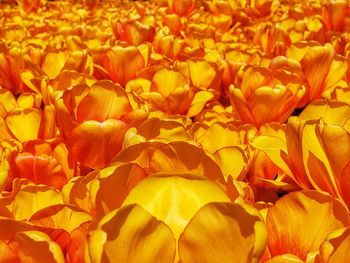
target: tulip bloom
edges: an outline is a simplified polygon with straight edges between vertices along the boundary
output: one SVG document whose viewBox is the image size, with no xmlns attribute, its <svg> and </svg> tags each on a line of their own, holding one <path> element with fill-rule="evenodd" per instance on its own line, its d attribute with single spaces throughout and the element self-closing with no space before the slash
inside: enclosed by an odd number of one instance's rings
<svg viewBox="0 0 350 263">
<path fill-rule="evenodd" d="M 64 91 L 63 95 L 57 99 L 56 105 L 57 109 L 57 120 L 59 125 L 66 140 L 66 144 L 69 152 L 73 159 L 80 162 L 84 165 L 91 168 L 101 168 L 107 165 L 112 159 L 121 149 L 124 135 L 128 127 L 139 125 L 147 116 L 146 112 L 139 110 L 133 110 L 126 93 L 119 85 L 115 85 L 109 81 L 100 81 L 89 87 L 85 85 L 76 86 L 69 90 Z"/>
<path fill-rule="evenodd" d="M 108 78 L 124 87 L 128 81 L 135 78 L 138 71 L 145 67 L 146 63 L 145 58 L 140 51 L 140 50 L 135 47 L 131 46 L 124 47 L 120 46 L 115 46 L 113 47 L 106 47 L 98 49 L 93 50 L 93 55 L 95 64 L 95 68 L 94 75 L 98 78 L 100 74 L 104 78 Z"/>
<path fill-rule="evenodd" d="M 195 140 L 208 152 L 213 155 L 214 159 L 220 165 L 221 171 L 222 169 L 226 182 L 229 176 L 231 176 L 235 179 L 239 179 L 242 180 L 246 175 L 249 163 L 249 158 L 245 146 L 242 141 L 239 129 L 232 125 L 217 122 L 209 126 L 202 124 L 194 125 L 193 127 Z M 235 164 L 231 165 L 233 161 Z"/>
<path fill-rule="evenodd" d="M 121 209 L 113 211 L 105 216 L 97 227 L 92 233 L 88 242 L 89 254 L 86 260 L 90 262 L 99 262 L 112 259 L 121 259 L 126 256 L 130 259 L 146 258 L 151 260 L 161 256 L 165 262 L 173 262 L 176 257 L 182 261 L 194 261 L 193 257 L 204 260 L 209 258 L 214 260 L 219 257 L 221 262 L 231 261 L 234 257 L 257 263 L 265 247 L 266 236 L 265 227 L 258 213 L 255 209 L 244 204 L 236 204 L 230 203 L 228 198 L 219 186 L 203 177 L 187 174 L 170 175 L 166 174 L 157 174 L 143 180 L 130 192 Z M 207 250 L 208 245 L 207 240 L 216 240 L 213 250 Z M 153 245 L 152 250 L 145 251 L 142 246 L 146 242 Z M 162 189 L 156 196 L 150 195 L 156 189 Z M 139 231 L 147 231 L 148 235 L 137 235 Z M 211 221 L 212 228 L 203 227 Z M 133 246 L 132 250 L 126 249 L 131 244 L 137 244 Z M 109 228 L 110 223 L 118 228 Z M 246 220 L 238 221 L 243 216 Z M 103 236 L 111 237 L 103 240 Z"/>
<path fill-rule="evenodd" d="M 160 110 L 167 113 L 175 115 L 176 114 L 186 115 L 190 117 L 197 115 L 214 96 L 213 91 L 201 90 L 196 93 L 196 90 L 189 82 L 185 75 L 179 71 L 167 68 L 162 68 L 153 73 L 149 67 L 151 81 L 142 78 L 131 81 L 127 85 L 126 90 L 132 93 L 147 105 L 150 105 L 151 110 Z M 205 83 L 207 79 L 203 79 L 202 82 Z"/>
<path fill-rule="evenodd" d="M 41 5 L 44 5 L 46 2 L 46 0 L 35 0 L 31 1 L 25 0 L 17 0 L 17 2 L 21 9 L 28 13 L 33 12 L 37 12 Z"/>
<path fill-rule="evenodd" d="M 303 74 L 303 81 L 305 82 L 306 92 L 301 104 L 303 105 L 316 99 L 320 98 L 323 92 L 328 91 L 335 87 L 344 77 L 348 68 L 346 61 L 340 56 L 336 54 L 334 49 L 329 43 L 324 46 L 320 46 L 310 43 L 311 44 L 302 42 L 300 43 L 296 43 L 289 48 L 286 53 L 286 56 L 300 62 L 301 67 Z"/>
<path fill-rule="evenodd" d="M 349 105 L 338 102 L 316 101 L 306 108 L 298 118 L 294 117 L 290 118 L 286 126 L 285 135 L 285 139 L 273 137 L 259 137 L 253 142 L 253 146 L 263 151 L 269 156 L 271 160 L 292 178 L 303 188 L 309 189 L 313 187 L 330 193 L 333 197 L 338 197 L 342 200 L 349 206 L 350 199 L 347 193 L 347 176 L 350 165 L 349 155 L 350 151 L 349 145 L 350 140 L 349 127 L 349 119 L 350 109 Z M 276 145 L 271 148 L 270 145 Z"/>
<path fill-rule="evenodd" d="M 22 58 L 23 52 L 20 48 L 13 48 L 12 49 L 0 52 L 0 86 L 16 94 L 27 89 L 21 79 L 20 75 L 20 71 L 25 68 L 23 57 Z M 2 49 L 6 49 L 3 46 Z"/>
<path fill-rule="evenodd" d="M 31 141 L 30 143 L 26 143 L 21 151 L 13 151 L 11 155 L 9 174 L 10 178 L 26 178 L 37 184 L 44 184 L 60 190 L 74 174 L 73 165 L 68 162 L 68 152 L 66 146 L 62 143 L 55 145 L 40 141 Z M 10 179 L 7 184 L 13 183 Z"/>
<path fill-rule="evenodd" d="M 39 262 L 56 262 L 61 263 L 65 262 L 63 252 L 58 244 L 51 239 L 48 235 L 43 232 L 36 230 L 33 226 L 23 222 L 10 219 L 0 218 L 0 226 L 2 230 L 0 236 L 0 260 L 4 262 L 30 262 L 34 261 Z"/>
<path fill-rule="evenodd" d="M 290 76 L 274 75 L 273 71 L 269 69 L 255 66 L 243 68 L 241 76 L 237 80 L 236 84 L 230 87 L 230 98 L 231 104 L 242 122 L 250 123 L 259 126 L 265 123 L 274 121 L 284 123 L 296 107 L 297 107 L 305 93 L 305 89 L 295 77 L 291 74 Z"/>
</svg>

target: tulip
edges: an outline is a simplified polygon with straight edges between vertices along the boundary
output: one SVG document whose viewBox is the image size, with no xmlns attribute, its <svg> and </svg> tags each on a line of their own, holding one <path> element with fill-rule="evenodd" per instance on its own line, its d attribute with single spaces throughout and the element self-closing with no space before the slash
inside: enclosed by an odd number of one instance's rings
<svg viewBox="0 0 350 263">
<path fill-rule="evenodd" d="M 182 173 L 195 173 L 216 181 L 221 184 L 224 182 L 223 175 L 217 163 L 200 148 L 187 142 L 178 141 L 167 143 L 156 141 L 151 142 L 142 142 L 129 146 L 121 151 L 113 161 L 112 165 L 99 171 L 94 171 L 83 177 L 73 177 L 64 187 L 62 191 L 65 202 L 69 204 L 74 204 L 87 211 L 92 215 L 100 219 L 109 212 L 120 207 L 131 190 L 143 179 L 155 173 L 163 172 Z M 118 189 L 118 195 L 109 195 L 111 189 Z"/>
<path fill-rule="evenodd" d="M 27 220 L 34 214 L 41 209 L 51 205 L 62 204 L 63 202 L 61 194 L 56 190 L 47 186 L 43 185 L 36 185 L 28 180 L 24 179 L 15 179 L 13 183 L 13 187 L 11 192 L 2 194 L 0 201 L 0 215 L 4 217 L 12 218 L 16 220 Z"/>
<path fill-rule="evenodd" d="M 144 79 L 137 79 L 127 84 L 126 90 L 136 94 L 146 105 L 150 105 L 151 110 L 160 110 L 173 115 L 177 114 L 186 115 L 190 117 L 194 116 L 201 112 L 207 103 L 214 97 L 213 92 L 205 90 L 195 92 L 195 88 L 191 86 L 187 78 L 179 71 L 166 68 L 162 68 L 153 73 L 149 67 L 151 81 Z M 169 83 L 166 86 L 165 83 Z"/>
<path fill-rule="evenodd" d="M 40 7 L 46 3 L 46 1 L 44 0 L 36 0 L 32 1 L 24 0 L 17 0 L 17 2 L 21 9 L 25 11 L 27 13 L 33 12 L 37 12 Z"/>
<path fill-rule="evenodd" d="M 22 54 L 22 50 L 18 48 L 14 48 L 9 50 L 3 51 L 6 48 L 2 46 L 0 54 L 0 86 L 16 94 L 22 91 L 26 91 L 27 89 L 23 83 L 20 77 L 20 71 L 25 68 Z"/>
<path fill-rule="evenodd" d="M 156 32 L 154 28 L 150 25 L 146 25 L 138 21 L 130 21 L 123 23 L 117 22 L 115 26 L 114 27 L 114 34 L 119 38 L 124 41 L 128 42 L 131 45 L 137 46 L 147 41 L 152 42 Z"/>
<path fill-rule="evenodd" d="M 230 87 L 230 98 L 231 104 L 242 122 L 250 123 L 259 127 L 261 125 L 268 122 L 285 122 L 300 102 L 304 95 L 305 89 L 293 75 L 289 76 L 284 80 L 285 76 L 281 75 L 274 75 L 271 70 L 260 67 L 253 66 L 249 67 L 243 68 L 242 72 L 241 79 L 237 79 L 236 85 Z"/>
<path fill-rule="evenodd" d="M 305 104 L 321 97 L 322 93 L 333 89 L 345 76 L 348 66 L 343 58 L 335 54 L 334 48 L 329 43 L 324 46 L 319 46 L 314 44 L 296 43 L 287 50 L 286 55 L 289 58 L 299 61 L 302 69 L 304 81 L 306 85 L 306 90 L 305 95 L 300 105 L 305 105 Z"/>
<path fill-rule="evenodd" d="M 128 127 L 137 126 L 146 118 L 147 113 L 140 110 L 133 110 L 126 93 L 119 85 L 115 85 L 109 81 L 99 81 L 90 87 L 86 85 L 79 85 L 63 92 L 62 96 L 58 98 L 56 102 L 57 112 L 57 120 L 61 130 L 65 138 L 68 150 L 73 159 L 80 162 L 84 165 L 91 168 L 101 168 L 107 165 L 112 159 L 121 149 L 124 135 Z M 97 107 L 100 110 L 96 111 Z"/>
<path fill-rule="evenodd" d="M 129 251 L 128 258 L 136 260 L 140 257 L 152 260 L 161 255 L 166 262 L 173 262 L 175 257 L 183 261 L 193 261 L 193 256 L 201 258 L 212 258 L 211 262 L 228 262 L 235 256 L 248 261 L 257 262 L 265 246 L 265 228 L 258 213 L 253 208 L 243 204 L 236 204 L 230 203 L 228 198 L 218 185 L 200 176 L 185 174 L 179 174 L 175 176 L 167 174 L 157 174 L 143 180 L 130 192 L 121 209 L 113 211 L 105 216 L 97 227 L 92 233 L 88 242 L 89 254 L 88 260 L 92 262 L 99 262 L 113 258 L 122 258 Z M 205 254 L 206 241 L 210 237 L 215 240 L 219 250 L 213 248 Z M 149 189 L 152 194 L 153 188 L 164 189 L 157 194 L 156 200 L 153 195 L 145 194 L 145 189 Z M 143 242 L 152 242 L 153 250 L 143 250 Z M 123 245 L 131 243 L 135 244 L 132 250 L 126 250 Z M 242 224 L 236 221 L 240 217 L 248 218 Z M 203 228 L 210 221 L 213 227 L 209 229 Z M 227 229 L 238 234 L 233 236 L 227 233 Z M 113 223 L 119 230 L 107 226 Z M 140 231 L 148 234 L 140 235 L 135 234 Z M 112 238 L 101 239 L 106 235 Z M 206 193 L 211 192 L 209 200 Z M 188 194 L 183 196 L 183 190 Z M 247 232 L 243 235 L 242 229 Z M 203 238 L 198 238 L 198 234 Z M 157 236 L 157 240 L 153 239 Z M 121 243 L 123 239 L 125 243 Z"/>
<path fill-rule="evenodd" d="M 345 1 L 340 0 L 342 1 L 330 1 L 323 5 L 322 10 L 322 15 L 326 25 L 329 30 L 330 30 L 341 32 L 345 32 L 343 31 L 349 32 L 350 26 L 348 17 L 350 13 L 350 9 L 348 3 Z"/>
<path fill-rule="evenodd" d="M 349 207 L 349 198 L 346 190 L 347 184 L 347 175 L 349 167 L 349 156 L 350 150 L 348 146 L 350 138 L 348 124 L 348 118 L 350 111 L 349 105 L 338 102 L 316 101 L 306 108 L 299 117 L 293 117 L 288 120 L 285 132 L 285 138 L 259 137 L 253 142 L 253 146 L 265 152 L 275 164 L 285 172 L 303 188 L 308 189 L 314 188 L 320 190 L 330 193 L 332 196 L 340 198 Z M 275 145 L 273 148 L 266 145 Z"/>
<path fill-rule="evenodd" d="M 61 249 L 65 252 L 65 260 L 72 262 L 83 261 L 84 253 L 84 245 L 86 240 L 87 230 L 91 220 L 91 217 L 88 213 L 73 206 L 60 204 L 46 207 L 40 210 L 31 217 L 29 221 L 39 230 L 49 235 L 53 241 L 60 245 Z"/>
<path fill-rule="evenodd" d="M 11 157 L 9 173 L 10 178 L 26 178 L 37 184 L 44 184 L 60 190 L 74 174 L 73 165 L 68 162 L 68 152 L 66 147 L 62 142 L 56 145 L 47 143 L 42 141 L 32 141 L 23 145 L 23 149 L 20 151 L 13 151 Z M 12 183 L 10 179 L 7 183 L 8 185 Z"/>
<path fill-rule="evenodd" d="M 94 75 L 98 72 L 97 70 L 103 71 L 105 75 L 108 78 L 124 87 L 127 82 L 128 81 L 135 78 L 137 72 L 143 68 L 146 64 L 145 59 L 141 53 L 136 47 L 130 46 L 126 47 L 118 46 L 108 47 L 104 49 L 95 49 L 93 55 L 95 63 L 103 68 L 100 69 L 95 66 L 95 70 Z"/>
</svg>

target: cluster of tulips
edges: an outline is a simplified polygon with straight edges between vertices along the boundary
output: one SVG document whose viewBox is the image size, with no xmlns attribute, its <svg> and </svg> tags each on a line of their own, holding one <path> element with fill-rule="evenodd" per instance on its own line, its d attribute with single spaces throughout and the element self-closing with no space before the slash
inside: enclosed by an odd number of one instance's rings
<svg viewBox="0 0 350 263">
<path fill-rule="evenodd" d="M 17 0 L 0 2 L 0 262 L 193 262 L 344 263 L 350 262 L 350 3 L 346 0 L 289 1 L 285 0 L 226 0 L 72 1 Z"/>
</svg>

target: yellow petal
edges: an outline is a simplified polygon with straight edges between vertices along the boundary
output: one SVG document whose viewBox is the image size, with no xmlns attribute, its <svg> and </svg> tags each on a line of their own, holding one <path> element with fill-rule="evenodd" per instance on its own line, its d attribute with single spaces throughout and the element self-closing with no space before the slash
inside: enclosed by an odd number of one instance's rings
<svg viewBox="0 0 350 263">
<path fill-rule="evenodd" d="M 6 123 L 11 132 L 15 135 L 16 138 L 23 142 L 26 141 L 38 139 L 38 135 L 41 121 L 41 114 L 39 110 L 31 108 L 23 109 L 17 108 L 8 114 L 6 119 Z"/>
<path fill-rule="evenodd" d="M 18 220 L 22 220 L 29 219 L 33 214 L 42 209 L 48 206 L 63 203 L 61 195 L 55 190 L 47 186 L 41 185 L 27 184 L 29 185 L 22 185 L 20 189 L 15 195 L 10 205 L 10 210 L 14 219 Z"/>
<path fill-rule="evenodd" d="M 234 179 L 238 179 L 242 180 L 245 176 L 247 171 L 248 159 L 248 158 L 243 150 L 239 147 L 226 147 L 220 149 L 213 154 L 222 171 L 224 175 L 225 181 L 227 181 L 227 177 L 231 175 Z"/>
<path fill-rule="evenodd" d="M 103 262 L 118 262 L 122 263 L 131 262 L 155 262 L 159 261 L 173 263 L 175 256 L 175 250 L 176 244 L 172 233 L 168 226 L 154 217 L 139 206 L 132 204 L 107 214 L 100 222 L 96 230 L 92 233 L 88 242 L 89 252 L 89 256 L 92 263 Z"/>
<path fill-rule="evenodd" d="M 146 172 L 140 167 L 136 164 L 128 163 L 129 164 L 122 165 L 116 168 L 114 172 L 106 176 L 101 175 L 99 179 L 99 188 L 96 194 L 96 209 L 98 217 L 107 213 L 115 209 L 119 208 L 131 190 L 143 179 L 147 177 Z M 111 194 L 113 192 L 116 194 Z"/>
<path fill-rule="evenodd" d="M 201 208 L 191 220 L 180 237 L 179 242 L 179 253 L 181 262 L 216 262 L 229 263 L 236 259 L 242 262 L 258 262 L 265 249 L 267 237 L 266 227 L 261 217 L 256 209 L 247 205 L 236 204 L 232 203 L 210 203 Z"/>
<path fill-rule="evenodd" d="M 189 109 L 187 115 L 188 117 L 192 117 L 200 113 L 204 108 L 207 103 L 214 98 L 214 94 L 212 92 L 208 91 L 200 91 L 195 94 Z"/>
<path fill-rule="evenodd" d="M 187 81 L 182 73 L 173 70 L 169 70 L 165 68 L 164 68 L 160 70 L 153 76 L 152 82 L 151 91 L 156 91 L 163 95 L 165 97 L 166 97 L 172 92 L 176 89 L 180 87 L 184 87 L 187 83 Z"/>
<path fill-rule="evenodd" d="M 166 223 L 172 230 L 176 239 L 179 237 L 189 221 L 202 206 L 210 202 L 227 202 L 230 200 L 220 186 L 204 177 L 200 176 L 185 174 L 178 175 L 166 174 L 156 174 L 141 181 L 128 195 L 123 204 L 124 205 L 136 203 L 158 219 Z"/>
<path fill-rule="evenodd" d="M 67 52 L 60 51 L 58 52 L 51 52 L 47 54 L 44 60 L 42 67 L 45 74 L 50 78 L 54 78 L 60 73 L 64 66 L 66 62 L 67 58 Z"/>
<path fill-rule="evenodd" d="M 138 134 L 142 136 L 147 140 L 153 139 L 159 141 L 189 141 L 189 136 L 188 136 L 184 126 L 180 122 L 168 120 L 161 120 L 157 118 L 151 118 L 142 123 L 138 128 Z"/>
</svg>

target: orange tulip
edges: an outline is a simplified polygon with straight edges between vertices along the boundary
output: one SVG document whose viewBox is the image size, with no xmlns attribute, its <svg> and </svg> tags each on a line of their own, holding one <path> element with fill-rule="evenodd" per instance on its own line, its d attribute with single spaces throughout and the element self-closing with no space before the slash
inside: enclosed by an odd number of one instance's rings
<svg viewBox="0 0 350 263">
<path fill-rule="evenodd" d="M 16 0 L 21 9 L 28 13 L 33 12 L 37 12 L 40 7 L 46 3 L 46 0 L 35 0 L 31 1 L 27 0 Z"/>
<path fill-rule="evenodd" d="M 305 92 L 305 88 L 301 85 L 299 80 L 293 74 L 287 75 L 278 74 L 269 69 L 255 66 L 242 68 L 242 73 L 237 79 L 235 85 L 230 87 L 230 100 L 233 107 L 242 122 L 247 122 L 259 126 L 268 122 L 285 122 L 300 102 Z"/>
<path fill-rule="evenodd" d="M 343 58 L 335 54 L 334 48 L 329 43 L 324 46 L 319 46 L 314 43 L 295 43 L 286 52 L 287 57 L 295 60 L 300 61 L 301 68 L 303 73 L 303 81 L 305 82 L 306 92 L 301 104 L 303 105 L 316 99 L 320 98 L 323 92 L 331 90 L 343 79 L 346 73 L 348 66 Z"/>
<path fill-rule="evenodd" d="M 126 251 L 122 242 L 137 244 L 128 255 L 128 258 L 136 260 L 140 257 L 147 258 L 151 260 L 161 255 L 166 262 L 173 262 L 175 257 L 182 261 L 191 260 L 192 256 L 207 258 L 221 258 L 217 262 L 229 262 L 233 256 L 257 263 L 265 247 L 265 227 L 258 213 L 255 209 L 244 204 L 232 204 L 219 186 L 203 177 L 186 174 L 171 175 L 167 174 L 157 174 L 144 179 L 130 192 L 121 209 L 113 211 L 105 216 L 97 227 L 92 233 L 88 243 L 90 262 L 99 262 L 113 258 L 122 257 Z M 214 249 L 209 251 L 205 249 L 209 236 L 215 240 L 219 250 Z M 153 249 L 147 252 L 142 249 L 144 242 L 152 242 Z M 154 189 L 162 189 L 156 197 L 145 193 L 154 193 Z M 215 227 L 208 229 L 202 227 L 208 224 L 207 218 Z M 147 231 L 148 235 L 136 235 L 137 231 Z M 195 248 L 195 254 L 189 254 L 188 247 Z M 230 235 L 226 232 L 228 228 L 238 235 Z M 237 221 L 239 217 L 246 217 L 242 224 Z M 106 227 L 112 223 L 120 230 Z M 200 238 L 192 233 L 200 233 Z M 106 235 L 111 238 L 102 239 Z M 184 190 L 187 195 L 182 195 Z M 207 193 L 211 193 L 209 199 Z M 158 237 L 157 241 L 153 237 Z M 178 241 L 178 250 L 176 245 Z"/>
<path fill-rule="evenodd" d="M 0 260 L 3 262 L 53 262 L 64 263 L 64 255 L 59 245 L 55 242 L 45 233 L 37 230 L 33 226 L 23 222 L 10 219 L 0 218 L 0 226 L 2 230 L 0 236 Z"/>
<path fill-rule="evenodd" d="M 76 86 L 69 90 L 64 91 L 63 95 L 57 99 L 56 105 L 57 109 L 57 120 L 65 138 L 68 150 L 73 159 L 91 168 L 101 168 L 107 165 L 112 159 L 121 149 L 124 135 L 128 127 L 139 125 L 147 116 L 146 112 L 139 110 L 133 110 L 130 104 L 126 93 L 119 85 L 115 85 L 109 81 L 100 81 L 89 87 L 85 85 Z"/>
<path fill-rule="evenodd" d="M 95 68 L 94 75 L 98 77 L 97 73 L 102 72 L 104 78 L 108 78 L 124 87 L 127 82 L 128 81 L 135 78 L 137 72 L 147 65 L 146 64 L 145 59 L 141 53 L 136 47 L 130 46 L 126 47 L 118 46 L 112 47 L 107 47 L 103 49 L 96 49 L 93 54 L 95 63 Z M 96 68 L 96 64 L 101 67 Z"/>
<path fill-rule="evenodd" d="M 147 105 L 150 105 L 151 110 L 159 110 L 171 114 L 177 114 L 186 115 L 190 117 L 194 116 L 203 110 L 205 106 L 214 96 L 212 91 L 202 90 L 195 93 L 195 88 L 191 86 L 184 74 L 179 71 L 167 68 L 162 68 L 155 72 L 151 72 L 152 68 L 149 68 L 151 81 L 142 78 L 132 81 L 127 84 L 126 90 L 132 93 Z M 205 83 L 206 79 L 202 82 Z"/>
<path fill-rule="evenodd" d="M 1 45 L 0 48 L 0 85 L 5 89 L 9 90 L 15 94 L 21 91 L 26 91 L 28 90 L 23 83 L 20 77 L 20 72 L 24 67 L 24 63 L 22 55 L 22 50 L 15 47 L 11 49 L 7 49 L 5 46 Z"/>
<path fill-rule="evenodd" d="M 73 165 L 68 163 L 68 152 L 65 145 L 62 143 L 56 144 L 51 144 L 41 141 L 32 141 L 25 144 L 20 152 L 14 151 L 12 153 L 10 164 L 9 174 L 10 178 L 25 178 L 30 180 L 37 184 L 44 184 L 60 190 L 74 174 Z M 10 179 L 7 183 L 8 185 L 12 183 Z"/>
<path fill-rule="evenodd" d="M 350 23 L 349 18 L 350 10 L 349 3 L 346 1 L 340 0 L 342 1 L 333 1 L 335 0 L 327 2 L 323 5 L 322 10 L 322 15 L 326 25 L 330 31 L 331 30 L 342 32 L 349 32 L 350 28 Z"/>
<path fill-rule="evenodd" d="M 84 246 L 86 241 L 87 229 L 91 220 L 91 217 L 88 213 L 73 206 L 58 204 L 60 205 L 55 205 L 46 207 L 37 212 L 30 218 L 29 222 L 35 225 L 37 229 L 49 235 L 53 241 L 60 245 L 62 250 L 65 254 L 66 261 L 73 262 L 79 262 L 83 261 L 84 255 Z"/>
<path fill-rule="evenodd" d="M 154 28 L 150 25 L 146 25 L 138 21 L 130 21 L 123 23 L 117 22 L 114 26 L 114 34 L 119 38 L 124 41 L 128 42 L 131 45 L 137 46 L 147 41 L 152 42 L 156 32 Z"/>
<path fill-rule="evenodd" d="M 292 178 L 303 188 L 309 189 L 313 187 L 320 190 L 326 191 L 333 196 L 342 199 L 349 207 L 349 197 L 347 193 L 347 175 L 350 161 L 349 157 L 350 151 L 349 147 L 350 134 L 349 136 L 348 118 L 350 111 L 349 105 L 338 102 L 316 101 L 306 108 L 299 117 L 293 117 L 289 119 L 285 132 L 285 138 L 267 137 L 258 137 L 252 144 L 257 148 L 263 151 L 269 156 L 271 160 Z"/>
</svg>

